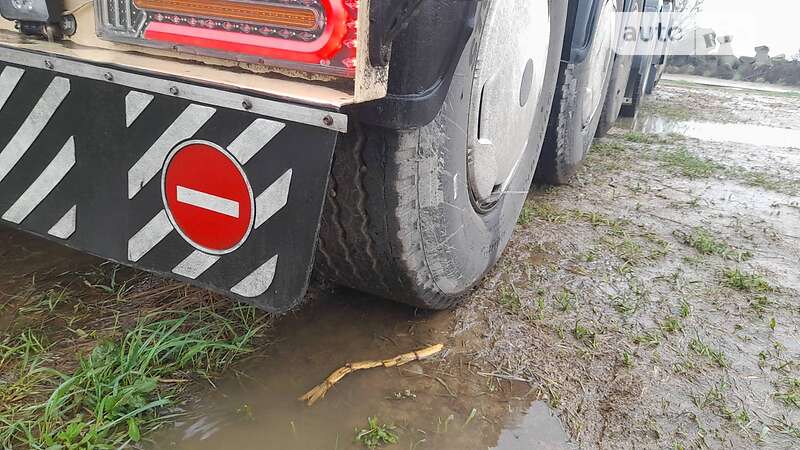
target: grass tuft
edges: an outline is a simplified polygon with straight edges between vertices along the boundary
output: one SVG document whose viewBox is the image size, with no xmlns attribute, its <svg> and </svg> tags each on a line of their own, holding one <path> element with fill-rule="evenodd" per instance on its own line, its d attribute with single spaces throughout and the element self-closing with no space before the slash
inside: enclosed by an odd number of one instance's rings
<svg viewBox="0 0 800 450">
<path fill-rule="evenodd" d="M 731 269 L 730 268 L 723 271 L 724 281 L 727 286 L 737 290 L 754 292 L 771 292 L 774 290 L 764 278 L 759 275 L 742 272 L 739 268 Z"/>
<path fill-rule="evenodd" d="M 657 134 L 649 133 L 645 133 L 636 131 L 632 131 L 624 134 L 623 139 L 630 142 L 641 144 L 666 144 L 671 142 L 672 140 L 665 136 Z"/>
<path fill-rule="evenodd" d="M 507 310 L 512 313 L 518 313 L 522 308 L 522 304 L 520 296 L 513 284 L 508 285 L 510 286 L 502 286 L 500 294 L 500 304 Z"/>
<path fill-rule="evenodd" d="M 659 155 L 662 165 L 669 170 L 675 173 L 682 175 L 691 179 L 705 178 L 713 175 L 723 168 L 721 165 L 707 159 L 699 157 L 690 152 L 684 148 L 680 148 Z"/>
<path fill-rule="evenodd" d="M 678 238 L 685 244 L 693 248 L 703 255 L 715 255 L 727 259 L 741 262 L 751 259 L 753 255 L 747 251 L 740 251 L 730 246 L 714 236 L 708 231 L 702 228 L 695 228 L 689 234 L 679 231 L 675 231 L 674 234 Z"/>
<path fill-rule="evenodd" d="M 368 420 L 368 427 L 357 432 L 356 437 L 356 441 L 369 449 L 374 449 L 386 445 L 398 443 L 398 436 L 393 431 L 395 427 L 386 424 L 380 425 L 377 418 L 369 417 Z"/>
<path fill-rule="evenodd" d="M 580 324 L 580 322 L 576 322 L 575 326 L 573 330 L 573 334 L 574 338 L 588 347 L 595 349 L 598 347 L 597 334 L 594 330 Z"/>
<path fill-rule="evenodd" d="M 523 207 L 516 224 L 525 226 L 531 223 L 535 216 L 535 213 L 531 205 L 526 201 Z"/>
<path fill-rule="evenodd" d="M 721 368 L 728 368 L 729 364 L 726 356 L 721 350 L 715 349 L 706 344 L 698 337 L 691 339 L 689 345 L 689 349 L 701 356 L 703 356 L 709 359 L 715 363 Z"/>
<path fill-rule="evenodd" d="M 680 321 L 680 320 L 673 316 L 667 316 L 661 325 L 662 330 L 668 333 L 676 333 L 683 330 L 683 326 Z"/>
<path fill-rule="evenodd" d="M 779 391 L 774 394 L 775 399 L 782 402 L 784 405 L 796 408 L 800 408 L 800 379 L 788 379 L 783 384 L 783 390 Z"/>
<path fill-rule="evenodd" d="M 0 448 L 53 448 L 70 449 L 123 447 L 139 441 L 147 433 L 159 427 L 164 422 L 163 409 L 172 404 L 179 393 L 179 385 L 162 381 L 170 378 L 209 377 L 224 370 L 238 356 L 250 351 L 249 345 L 265 326 L 264 315 L 247 306 L 236 306 L 221 314 L 216 312 L 211 305 L 189 311 L 158 310 L 139 319 L 128 332 L 102 339 L 70 369 L 50 367 L 51 359 L 46 355 L 47 346 L 28 332 L 15 340 L 4 339 L 0 347 L 0 371 L 14 376 L 0 389 L 0 421 L 3 425 L 0 437 Z M 15 370 L 7 370 L 13 356 Z"/>
</svg>

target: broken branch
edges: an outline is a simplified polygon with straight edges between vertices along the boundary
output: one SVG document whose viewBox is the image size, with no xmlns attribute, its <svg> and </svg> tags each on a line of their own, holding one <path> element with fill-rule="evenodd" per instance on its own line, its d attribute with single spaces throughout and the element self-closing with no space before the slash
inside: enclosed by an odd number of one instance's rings
<svg viewBox="0 0 800 450">
<path fill-rule="evenodd" d="M 443 344 L 437 344 L 426 348 L 399 355 L 393 358 L 382 360 L 374 360 L 349 363 L 333 372 L 321 383 L 302 396 L 297 400 L 306 401 L 310 407 L 319 400 L 323 398 L 332 387 L 347 375 L 356 371 L 381 367 L 389 368 L 401 366 L 416 361 L 425 359 L 440 352 L 443 348 Z"/>
</svg>

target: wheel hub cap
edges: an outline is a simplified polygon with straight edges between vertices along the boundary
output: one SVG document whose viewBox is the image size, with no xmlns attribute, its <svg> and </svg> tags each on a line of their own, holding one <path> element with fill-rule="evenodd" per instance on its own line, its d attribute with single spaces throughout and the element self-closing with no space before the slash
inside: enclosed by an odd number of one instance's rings
<svg viewBox="0 0 800 450">
<path fill-rule="evenodd" d="M 468 167 L 470 188 L 479 208 L 488 207 L 502 196 L 525 153 L 543 87 L 550 41 L 549 0 L 496 0 L 491 2 L 480 44 L 474 82 L 468 133 Z"/>
</svg>

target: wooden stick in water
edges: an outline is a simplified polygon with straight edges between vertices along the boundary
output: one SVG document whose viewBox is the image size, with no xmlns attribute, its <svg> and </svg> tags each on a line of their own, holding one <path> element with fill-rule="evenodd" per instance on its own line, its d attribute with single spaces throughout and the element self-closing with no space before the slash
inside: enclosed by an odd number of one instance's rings
<svg viewBox="0 0 800 450">
<path fill-rule="evenodd" d="M 302 396 L 297 400 L 306 401 L 310 407 L 319 400 L 323 398 L 332 387 L 347 375 L 356 371 L 382 367 L 388 368 L 400 366 L 416 361 L 425 359 L 442 351 L 444 344 L 437 344 L 426 348 L 399 355 L 393 358 L 382 360 L 374 360 L 349 363 L 333 372 L 321 383 Z"/>
</svg>

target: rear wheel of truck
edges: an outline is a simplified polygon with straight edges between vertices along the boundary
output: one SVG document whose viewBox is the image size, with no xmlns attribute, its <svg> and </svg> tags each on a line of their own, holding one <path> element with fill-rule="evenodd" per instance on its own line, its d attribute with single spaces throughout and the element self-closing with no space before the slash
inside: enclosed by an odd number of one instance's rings
<svg viewBox="0 0 800 450">
<path fill-rule="evenodd" d="M 432 122 L 418 129 L 393 130 L 356 123 L 352 131 L 342 136 L 335 153 L 326 206 L 321 225 L 317 267 L 322 276 L 344 286 L 426 309 L 446 309 L 462 298 L 496 262 L 510 239 L 527 194 L 542 144 L 554 93 L 566 19 L 566 2 L 551 0 L 481 1 L 474 51 L 464 51 L 442 108 Z"/>
<path fill-rule="evenodd" d="M 601 117 L 601 112 L 608 92 L 613 63 L 616 34 L 616 12 L 622 10 L 623 0 L 605 0 L 602 5 L 586 59 L 580 63 L 562 63 L 553 107 L 541 158 L 537 170 L 537 181 L 558 185 L 567 184 L 580 167 L 592 143 Z"/>
<path fill-rule="evenodd" d="M 615 57 L 607 96 L 600 117 L 596 134 L 596 137 L 602 137 L 606 135 L 614 125 L 620 116 L 620 112 L 624 102 L 627 85 L 631 74 L 634 56 L 631 54 L 617 54 Z M 634 0 L 628 12 L 633 13 L 637 13 L 641 10 L 639 0 Z M 634 25 L 638 28 L 638 24 L 626 24 L 629 25 Z M 634 16 L 630 15 L 632 21 Z"/>
<path fill-rule="evenodd" d="M 630 101 L 622 106 L 619 114 L 623 117 L 634 118 L 637 114 L 642 101 L 645 96 L 645 91 L 647 80 L 649 73 L 650 62 L 653 56 L 635 56 L 639 59 L 638 66 L 636 60 L 634 63 L 634 68 L 631 73 L 628 83 L 630 95 Z M 647 69 L 642 69 L 639 67 L 646 67 Z"/>
</svg>

